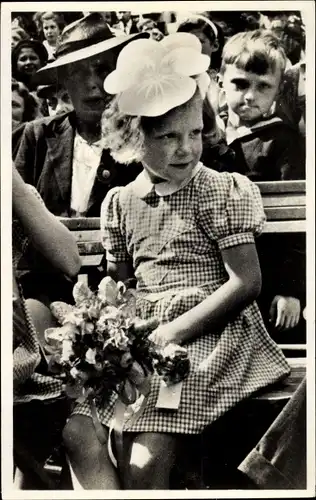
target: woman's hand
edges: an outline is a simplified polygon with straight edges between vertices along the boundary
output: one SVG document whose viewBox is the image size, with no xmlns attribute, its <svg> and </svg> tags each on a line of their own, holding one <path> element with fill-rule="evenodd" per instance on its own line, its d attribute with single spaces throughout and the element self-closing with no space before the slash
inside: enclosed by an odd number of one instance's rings
<svg viewBox="0 0 316 500">
<path fill-rule="evenodd" d="M 269 313 L 270 321 L 274 323 L 275 328 L 282 330 L 287 330 L 293 328 L 298 324 L 300 317 L 301 308 L 299 299 L 293 297 L 289 297 L 278 295 L 276 295 L 273 300 L 271 304 Z"/>
</svg>

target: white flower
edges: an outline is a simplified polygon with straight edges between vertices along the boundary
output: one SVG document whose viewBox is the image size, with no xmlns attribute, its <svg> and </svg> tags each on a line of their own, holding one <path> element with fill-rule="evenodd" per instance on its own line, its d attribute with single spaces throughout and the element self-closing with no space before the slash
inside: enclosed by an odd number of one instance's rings
<svg viewBox="0 0 316 500">
<path fill-rule="evenodd" d="M 89 348 L 86 353 L 85 358 L 87 362 L 91 364 L 95 364 L 96 363 L 95 359 L 96 351 L 97 350 Z"/>
</svg>

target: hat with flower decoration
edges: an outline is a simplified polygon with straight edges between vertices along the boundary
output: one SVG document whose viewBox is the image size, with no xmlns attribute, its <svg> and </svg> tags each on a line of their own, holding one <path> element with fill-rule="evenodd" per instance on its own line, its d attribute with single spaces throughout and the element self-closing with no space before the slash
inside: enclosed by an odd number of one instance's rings
<svg viewBox="0 0 316 500">
<path fill-rule="evenodd" d="M 202 54 L 202 47 L 200 41 L 195 35 L 188 33 L 175 33 L 167 36 L 160 42 L 150 39 L 133 41 L 123 48 L 117 60 L 116 69 L 105 78 L 104 85 L 105 91 L 110 94 L 117 94 L 118 107 L 122 113 L 134 116 L 159 116 L 191 99 L 198 86 L 204 96 L 209 84 L 209 78 L 206 73 L 210 63 L 209 55 Z"/>
</svg>

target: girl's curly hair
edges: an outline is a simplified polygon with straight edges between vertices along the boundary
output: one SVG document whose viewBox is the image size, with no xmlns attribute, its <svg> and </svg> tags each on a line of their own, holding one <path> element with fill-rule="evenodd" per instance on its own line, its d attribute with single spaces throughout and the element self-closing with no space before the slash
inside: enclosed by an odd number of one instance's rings
<svg viewBox="0 0 316 500">
<path fill-rule="evenodd" d="M 117 95 L 107 107 L 104 111 L 101 119 L 102 143 L 104 149 L 109 149 L 112 157 L 116 161 L 123 164 L 128 164 L 141 161 L 144 153 L 145 132 L 151 129 L 155 118 L 151 118 L 138 116 L 130 116 L 123 113 L 119 110 Z M 204 125 L 203 132 L 203 144 L 210 146 L 215 146 L 221 141 L 222 135 L 216 123 L 216 117 L 213 109 L 207 97 L 203 101 L 203 121 Z"/>
</svg>

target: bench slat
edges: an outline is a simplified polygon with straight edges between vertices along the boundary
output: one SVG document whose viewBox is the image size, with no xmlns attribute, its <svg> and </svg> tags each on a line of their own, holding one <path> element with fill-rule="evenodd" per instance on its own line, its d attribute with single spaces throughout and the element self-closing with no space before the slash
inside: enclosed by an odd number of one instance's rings
<svg viewBox="0 0 316 500">
<path fill-rule="evenodd" d="M 78 230 L 83 229 L 81 230 L 90 229 L 99 229 L 100 227 L 100 217 L 86 217 L 88 218 L 83 217 L 75 218 L 59 217 L 59 219 L 66 227 L 72 231 L 74 230 Z"/>
<path fill-rule="evenodd" d="M 306 181 L 302 180 L 295 180 L 291 181 L 276 181 L 258 182 L 256 183 L 260 190 L 262 194 L 267 193 L 299 193 L 301 192 L 306 193 Z"/>
<path fill-rule="evenodd" d="M 291 372 L 287 378 L 282 381 L 278 384 L 265 391 L 256 396 L 255 399 L 268 401 L 289 399 L 293 394 L 299 385 L 306 375 L 306 358 L 288 358 L 287 360 L 291 368 Z"/>
<path fill-rule="evenodd" d="M 100 241 L 100 228 L 96 228 L 98 229 L 89 230 L 85 230 L 75 231 L 77 230 L 72 231 L 72 233 L 76 239 L 78 243 L 83 242 L 87 242 L 87 241 L 91 242 L 95 242 Z"/>
<path fill-rule="evenodd" d="M 81 258 L 82 266 L 88 267 L 91 266 L 91 267 L 98 266 L 100 265 L 103 255 L 104 254 L 98 254 L 96 255 L 81 255 Z"/>
<path fill-rule="evenodd" d="M 262 196 L 262 199 L 264 208 L 275 207 L 290 207 L 305 206 L 306 201 L 306 197 L 305 193 L 294 194 L 282 193 L 270 193 Z"/>
<path fill-rule="evenodd" d="M 278 207 L 276 206 L 274 207 L 265 208 L 265 212 L 268 220 L 304 220 L 306 216 L 306 211 L 305 207 L 296 207 L 290 206 Z"/>
<path fill-rule="evenodd" d="M 304 220 L 297 220 L 293 221 L 289 220 L 283 220 L 281 221 L 267 221 L 264 228 L 263 233 L 274 233 L 272 232 L 281 233 L 305 232 L 306 232 L 306 221 Z"/>
</svg>

